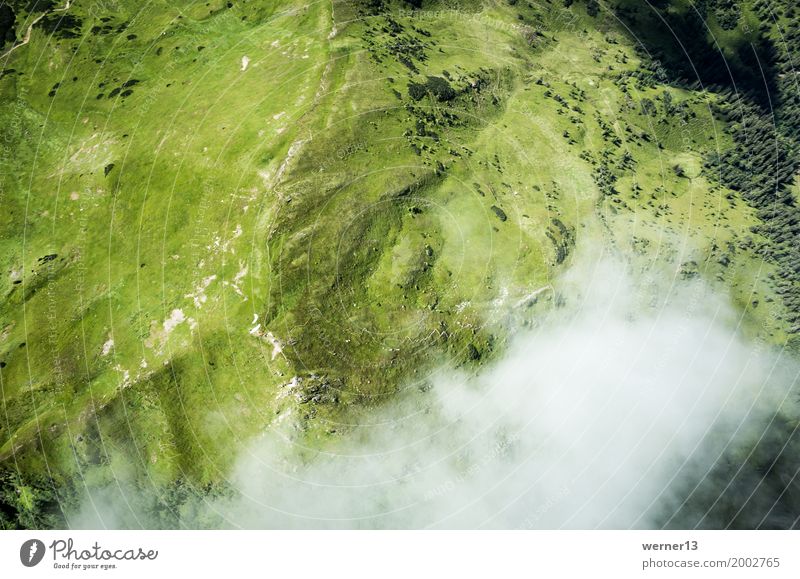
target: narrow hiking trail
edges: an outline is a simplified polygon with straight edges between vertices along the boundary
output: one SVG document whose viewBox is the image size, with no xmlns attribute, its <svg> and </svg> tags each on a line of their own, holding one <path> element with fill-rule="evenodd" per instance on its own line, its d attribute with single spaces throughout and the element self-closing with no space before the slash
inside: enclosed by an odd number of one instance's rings
<svg viewBox="0 0 800 579">
<path fill-rule="evenodd" d="M 67 0 L 65 7 L 54 9 L 48 12 L 45 12 L 38 16 L 28 27 L 22 41 L 16 44 L 3 54 L 0 58 L 6 58 L 15 50 L 29 43 L 33 28 L 36 24 L 46 16 L 52 13 L 59 12 L 65 12 L 70 8 L 71 0 Z"/>
</svg>

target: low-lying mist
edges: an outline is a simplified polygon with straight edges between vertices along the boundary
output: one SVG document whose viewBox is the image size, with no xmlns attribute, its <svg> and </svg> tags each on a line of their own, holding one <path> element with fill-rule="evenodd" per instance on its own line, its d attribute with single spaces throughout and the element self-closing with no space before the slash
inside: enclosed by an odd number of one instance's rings
<svg viewBox="0 0 800 579">
<path fill-rule="evenodd" d="M 669 280 L 666 285 L 630 275 L 618 264 L 602 262 L 575 269 L 557 284 L 559 307 L 551 307 L 534 329 L 516 333 L 501 357 L 477 373 L 444 367 L 428 377 L 425 388 L 414 385 L 336 445 L 305 461 L 283 431 L 270 431 L 242 451 L 232 478 L 236 496 L 205 503 L 198 509 L 224 527 L 271 528 L 627 528 L 759 526 L 794 526 L 791 501 L 797 496 L 797 459 L 787 452 L 794 440 L 797 364 L 781 351 L 743 338 L 737 329 L 740 319 L 725 297 L 699 282 Z M 98 526 L 95 508 L 72 522 L 84 526 Z M 113 515 L 99 524 L 115 524 Z"/>
</svg>

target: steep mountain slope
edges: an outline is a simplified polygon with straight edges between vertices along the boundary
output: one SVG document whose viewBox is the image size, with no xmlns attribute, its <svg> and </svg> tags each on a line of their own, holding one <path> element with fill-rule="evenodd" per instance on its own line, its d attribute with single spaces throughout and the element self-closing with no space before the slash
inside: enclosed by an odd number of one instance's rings
<svg viewBox="0 0 800 579">
<path fill-rule="evenodd" d="M 224 494 L 237 448 L 263 430 L 279 430 L 309 457 L 405 388 L 424 388 L 427 372 L 445 362 L 472 372 L 502 354 L 510 335 L 559 303 L 559 279 L 581 246 L 601 246 L 627 259 L 632 272 L 668 279 L 699 277 L 730 295 L 742 313 L 743 332 L 767 344 L 794 348 L 798 321 L 796 218 L 793 154 L 796 150 L 795 23 L 789 3 L 743 2 L 738 20 L 729 3 L 640 2 L 342 2 L 75 2 L 12 2 L 0 81 L 3 180 L 0 255 L 3 262 L 0 351 L 3 409 L 0 424 L 0 522 L 10 528 L 66 525 L 88 490 L 126 482 L 146 494 L 142 525 L 179 526 L 193 497 Z M 724 59 L 697 61 L 716 42 Z M 698 22 L 712 23 L 701 35 Z"/>
</svg>

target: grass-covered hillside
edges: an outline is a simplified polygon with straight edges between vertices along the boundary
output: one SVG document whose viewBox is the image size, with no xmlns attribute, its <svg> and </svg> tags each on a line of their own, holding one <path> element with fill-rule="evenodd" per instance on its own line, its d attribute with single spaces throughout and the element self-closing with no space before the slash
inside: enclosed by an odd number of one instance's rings
<svg viewBox="0 0 800 579">
<path fill-rule="evenodd" d="M 445 362 L 472 372 L 501 354 L 511 333 L 559 302 L 558 280 L 582 246 L 603 247 L 627 260 L 633 273 L 663 271 L 667 279 L 700 278 L 730 295 L 743 316 L 743 332 L 768 344 L 793 348 L 800 325 L 800 265 L 795 158 L 800 139 L 800 104 L 794 63 L 800 56 L 800 21 L 792 0 L 699 1 L 443 0 L 212 0 L 208 2 L 104 0 L 3 0 L 0 9 L 0 382 L 0 528 L 65 526 L 88 490 L 125 482 L 153 496 L 141 509 L 160 526 L 180 525 L 181 509 L 192 497 L 224 494 L 237 449 L 264 430 L 281 428 L 309 455 L 343 434 L 403 388 L 423 387 L 427 371 Z"/>
</svg>

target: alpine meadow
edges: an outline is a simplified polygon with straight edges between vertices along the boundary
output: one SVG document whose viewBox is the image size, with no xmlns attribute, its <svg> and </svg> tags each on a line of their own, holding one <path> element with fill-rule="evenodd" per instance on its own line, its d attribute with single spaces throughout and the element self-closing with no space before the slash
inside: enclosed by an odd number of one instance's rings
<svg viewBox="0 0 800 579">
<path fill-rule="evenodd" d="M 800 529 L 800 74 L 800 5 L 787 0 L 0 0 L 0 529 L 375 528 Z"/>
</svg>

